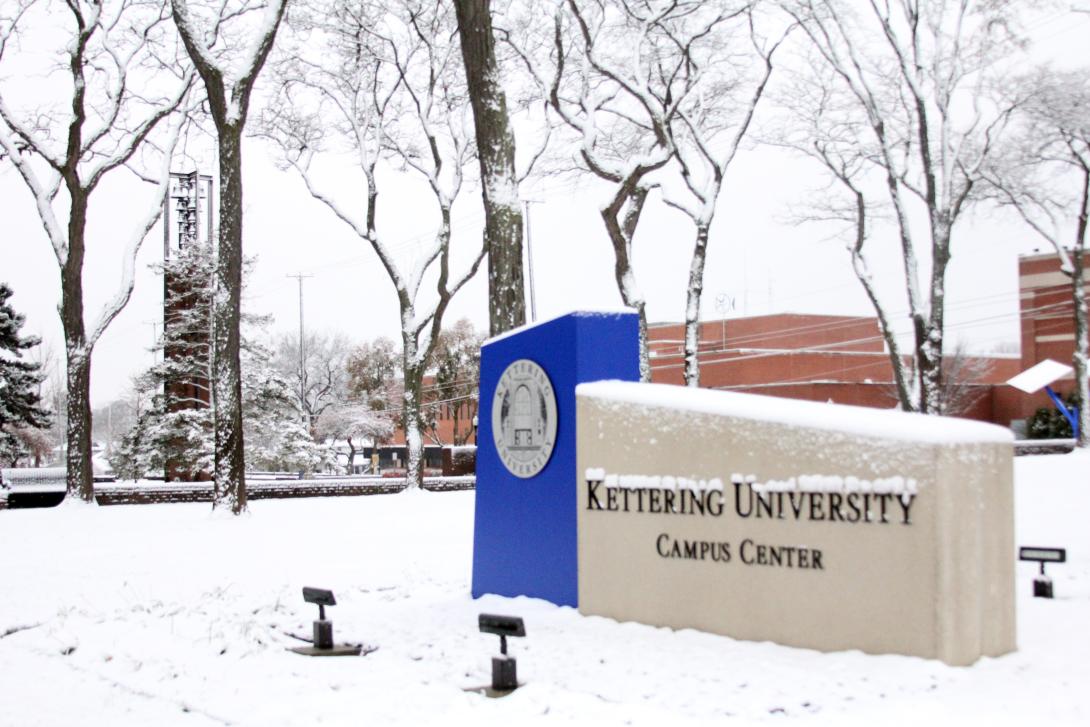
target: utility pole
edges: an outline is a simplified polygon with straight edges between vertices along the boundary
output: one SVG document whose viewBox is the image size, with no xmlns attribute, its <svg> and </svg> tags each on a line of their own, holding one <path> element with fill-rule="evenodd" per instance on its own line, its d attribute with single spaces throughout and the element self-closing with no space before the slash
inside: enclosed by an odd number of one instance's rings
<svg viewBox="0 0 1090 727">
<path fill-rule="evenodd" d="M 726 293 L 720 293 L 716 299 L 715 306 L 717 311 L 721 317 L 721 337 L 720 350 L 726 351 L 726 315 L 735 309 L 735 297 L 731 296 Z"/>
<path fill-rule="evenodd" d="M 527 199 L 523 201 L 525 213 L 525 233 L 527 256 L 527 263 L 531 316 L 531 322 L 536 322 L 536 299 L 531 238 L 530 204 L 543 204 L 541 200 Z"/>
<path fill-rule="evenodd" d="M 299 299 L 299 390 L 301 415 L 303 423 L 309 428 L 310 423 L 306 412 L 305 401 L 305 375 L 304 308 L 303 280 L 314 276 L 298 273 L 293 275 L 287 275 L 287 277 L 296 279 L 298 283 Z"/>
<path fill-rule="evenodd" d="M 152 328 L 152 347 L 149 349 L 152 354 L 152 363 L 153 367 L 158 361 L 156 351 L 158 344 L 158 321 L 151 320 L 153 321 L 144 321 L 144 323 Z"/>
</svg>

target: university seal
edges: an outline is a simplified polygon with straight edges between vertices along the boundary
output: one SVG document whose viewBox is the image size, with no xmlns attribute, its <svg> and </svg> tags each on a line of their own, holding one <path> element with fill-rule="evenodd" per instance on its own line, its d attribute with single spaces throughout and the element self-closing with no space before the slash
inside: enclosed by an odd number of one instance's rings
<svg viewBox="0 0 1090 727">
<path fill-rule="evenodd" d="M 548 463 L 554 447 L 557 428 L 557 407 L 555 393 L 547 374 L 537 363 L 527 359 L 520 359 L 511 363 L 504 371 L 496 387 L 492 410 L 492 429 L 495 445 L 501 461 L 510 472 L 519 478 L 529 478 L 538 474 Z"/>
</svg>

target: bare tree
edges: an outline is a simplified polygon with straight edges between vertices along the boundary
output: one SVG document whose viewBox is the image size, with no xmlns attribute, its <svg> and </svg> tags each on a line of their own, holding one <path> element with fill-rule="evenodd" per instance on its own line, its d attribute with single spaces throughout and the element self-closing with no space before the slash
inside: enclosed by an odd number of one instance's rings
<svg viewBox="0 0 1090 727">
<path fill-rule="evenodd" d="M 654 174 L 668 165 L 675 155 L 675 132 L 681 132 L 681 113 L 704 76 L 695 56 L 711 56 L 716 43 L 703 41 L 723 24 L 748 12 L 747 3 L 633 0 L 603 0 L 599 2 L 564 1 L 553 4 L 553 27 L 548 34 L 532 27 L 520 34 L 508 33 L 504 37 L 577 146 L 576 166 L 610 185 L 611 195 L 600 211 L 614 254 L 614 274 L 622 302 L 639 313 L 640 379 L 650 381 L 645 298 L 638 285 L 633 264 L 633 244 L 638 223 L 649 194 L 655 185 Z M 690 112 L 699 107 L 689 103 Z"/>
<path fill-rule="evenodd" d="M 699 365 L 698 350 L 704 270 L 711 229 L 724 180 L 748 132 L 773 71 L 773 56 L 791 28 L 769 42 L 758 31 L 754 14 L 745 6 L 734 7 L 716 3 L 703 3 L 677 18 L 665 17 L 658 29 L 673 54 L 655 54 L 656 74 L 671 72 L 688 77 L 684 102 L 667 127 L 683 186 L 675 192 L 663 187 L 664 202 L 688 216 L 695 229 L 686 294 L 684 352 L 684 375 L 686 386 L 699 387 Z"/>
<path fill-rule="evenodd" d="M 988 386 L 982 383 L 993 368 L 994 359 L 972 355 L 963 341 L 959 339 L 952 351 L 948 351 L 944 356 L 943 365 L 943 410 L 939 413 L 949 416 L 963 416 L 970 412 L 988 392 Z"/>
<path fill-rule="evenodd" d="M 852 100 L 838 84 L 836 74 L 817 58 L 805 57 L 800 65 L 809 70 L 795 74 L 778 95 L 778 104 L 786 111 L 778 128 L 770 129 L 765 137 L 766 143 L 791 149 L 814 160 L 824 168 L 827 178 L 820 187 L 809 191 L 805 202 L 793 206 L 793 221 L 797 223 L 830 223 L 839 228 L 836 233 L 844 237 L 854 272 L 874 310 L 890 361 L 895 397 L 902 410 L 913 411 L 917 407 L 913 384 L 914 366 L 904 356 L 887 303 L 880 294 L 873 278 L 865 248 L 873 228 L 872 217 L 881 216 L 880 208 L 881 184 L 874 193 L 875 165 L 870 162 L 869 147 L 858 142 L 869 133 L 865 122 L 859 119 Z"/>
<path fill-rule="evenodd" d="M 203 14 L 186 0 L 171 0 L 173 17 L 188 54 L 204 82 L 210 112 L 217 130 L 219 169 L 219 225 L 213 313 L 213 357 L 212 388 L 215 426 L 214 507 L 224 507 L 239 515 L 246 507 L 240 354 L 241 297 L 243 258 L 242 243 L 243 204 L 242 193 L 242 140 L 254 84 L 272 48 L 288 0 L 271 0 L 261 8 L 246 0 L 240 0 L 232 11 L 225 2 L 212 5 L 213 12 Z M 252 12 L 261 11 L 256 27 L 246 27 L 233 37 L 224 26 L 230 20 L 246 20 Z"/>
<path fill-rule="evenodd" d="M 93 410 L 94 424 L 92 435 L 94 440 L 104 444 L 107 456 L 116 449 L 124 434 L 131 428 L 135 421 L 135 412 L 129 401 L 124 398 L 119 398 Z"/>
<path fill-rule="evenodd" d="M 348 355 L 346 364 L 348 400 L 362 400 L 371 408 L 377 410 L 392 409 L 395 398 L 392 394 L 394 381 L 399 369 L 399 358 L 396 344 L 387 337 L 379 337 L 373 341 L 360 344 Z"/>
<path fill-rule="evenodd" d="M 1061 270 L 1070 281 L 1074 323 L 1073 365 L 1079 403 L 1079 447 L 1090 447 L 1090 365 L 1090 342 L 1086 278 L 1087 229 L 1090 218 L 1090 87 L 1085 70 L 1063 71 L 1044 68 L 1017 79 L 1010 92 L 1020 100 L 1017 129 L 1006 143 L 1004 153 L 999 161 L 988 168 L 988 181 L 999 204 L 1014 210 L 1036 235 L 1049 243 L 1059 257 Z"/>
<path fill-rule="evenodd" d="M 323 412 L 332 407 L 346 402 L 348 380 L 347 363 L 351 350 L 350 342 L 341 334 L 312 331 L 306 334 L 304 342 L 302 367 L 300 367 L 299 338 L 291 333 L 280 336 L 275 345 L 276 350 L 274 367 L 286 380 L 295 380 L 295 391 L 301 393 L 300 411 L 313 435 L 316 431 L 316 425 Z"/>
<path fill-rule="evenodd" d="M 946 275 L 956 223 L 981 196 L 977 190 L 986 161 L 995 151 L 995 140 L 1009 117 L 1009 110 L 989 102 L 989 82 L 1018 45 L 1011 33 L 1011 5 L 971 0 L 868 0 L 860 4 L 838 0 L 783 0 L 783 5 L 799 23 L 820 59 L 831 69 L 867 134 L 854 140 L 867 149 L 867 157 L 883 177 L 904 261 L 906 290 L 914 338 L 913 358 L 915 375 L 912 408 L 925 413 L 941 413 Z M 925 218 L 923 236 L 911 220 L 917 208 Z M 921 285 L 922 275 L 930 276 L 926 285 Z"/>
<path fill-rule="evenodd" d="M 320 438 L 344 439 L 349 447 L 349 453 L 347 463 L 347 474 L 353 474 L 357 445 L 366 440 L 377 442 L 389 438 L 393 432 L 393 423 L 386 413 L 374 410 L 364 402 L 342 402 L 325 409 L 318 418 L 316 427 Z"/>
<path fill-rule="evenodd" d="M 489 333 L 494 336 L 526 323 L 522 257 L 522 218 L 518 197 L 518 177 L 515 166 L 515 137 L 512 131 L 500 71 L 497 64 L 491 14 L 491 0 L 455 0 L 460 44 L 475 127 L 475 134 L 485 215 L 485 244 L 488 250 L 489 295 Z"/>
<path fill-rule="evenodd" d="M 382 3 L 368 0 L 314 0 L 297 21 L 304 35 L 278 68 L 280 95 L 264 122 L 266 133 L 281 145 L 284 162 L 300 174 L 310 193 L 375 251 L 397 294 L 401 322 L 402 416 L 407 445 L 407 486 L 420 487 L 423 475 L 423 447 L 421 409 L 421 383 L 451 299 L 476 272 L 486 251 L 483 243 L 461 275 L 451 271 L 451 209 L 463 187 L 464 171 L 474 156 L 469 131 L 469 106 L 462 69 L 458 66 L 453 12 L 443 1 Z M 389 235 L 378 226 L 380 179 L 377 170 L 385 160 L 423 177 L 439 217 L 434 236 L 409 267 L 400 265 Z M 349 209 L 317 186 L 315 158 L 344 149 L 354 156 L 364 179 L 367 205 L 358 212 Z M 421 301 L 421 287 L 429 270 L 436 275 L 435 300 Z"/>
<path fill-rule="evenodd" d="M 168 184 L 171 157 L 185 119 L 179 110 L 186 102 L 194 75 L 170 54 L 170 25 L 161 4 L 132 0 L 69 0 L 59 6 L 37 0 L 19 0 L 5 5 L 0 17 L 0 69 L 17 52 L 24 35 L 44 26 L 68 82 L 62 98 L 42 107 L 39 95 L 19 105 L 7 84 L 0 86 L 0 155 L 12 162 L 33 198 L 44 231 L 56 257 L 61 279 L 60 315 L 65 338 L 67 406 L 67 490 L 71 498 L 93 503 L 90 386 L 91 355 L 102 334 L 127 304 L 134 286 L 135 259 L 143 241 L 159 219 Z M 121 277 L 116 292 L 89 324 L 84 317 L 83 267 L 89 241 L 87 227 L 92 197 L 105 177 L 118 169 L 127 169 L 154 186 L 148 202 L 136 208 L 121 265 Z"/>
<path fill-rule="evenodd" d="M 432 362 L 434 369 L 433 408 L 447 411 L 452 421 L 451 445 L 464 445 L 474 433 L 470 425 L 478 410 L 478 396 L 480 369 L 480 353 L 483 337 L 476 330 L 470 320 L 463 318 L 440 334 L 440 339 L 433 353 Z"/>
</svg>

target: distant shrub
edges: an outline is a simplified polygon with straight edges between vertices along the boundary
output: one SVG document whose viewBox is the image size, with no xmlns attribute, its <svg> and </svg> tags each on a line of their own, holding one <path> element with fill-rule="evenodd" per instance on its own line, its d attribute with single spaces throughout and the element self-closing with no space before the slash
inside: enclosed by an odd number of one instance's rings
<svg viewBox="0 0 1090 727">
<path fill-rule="evenodd" d="M 1032 439 L 1052 439 L 1073 438 L 1072 427 L 1066 418 L 1054 407 L 1042 407 L 1037 409 L 1027 422 L 1027 438 Z M 1070 409 L 1077 407 L 1079 402 L 1077 393 L 1074 392 L 1065 399 L 1065 405 Z"/>
</svg>

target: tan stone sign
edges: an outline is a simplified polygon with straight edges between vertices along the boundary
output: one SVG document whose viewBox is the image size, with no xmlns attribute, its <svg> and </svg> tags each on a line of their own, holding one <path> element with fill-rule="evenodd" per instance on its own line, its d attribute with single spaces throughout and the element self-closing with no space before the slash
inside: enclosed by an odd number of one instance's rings
<svg viewBox="0 0 1090 727">
<path fill-rule="evenodd" d="M 1015 649 L 1012 435 L 1001 428 L 969 421 L 662 385 L 598 382 L 577 388 L 579 609 L 583 613 L 677 628 L 694 628 L 735 637 L 817 649 L 918 655 L 961 666 Z"/>
</svg>

